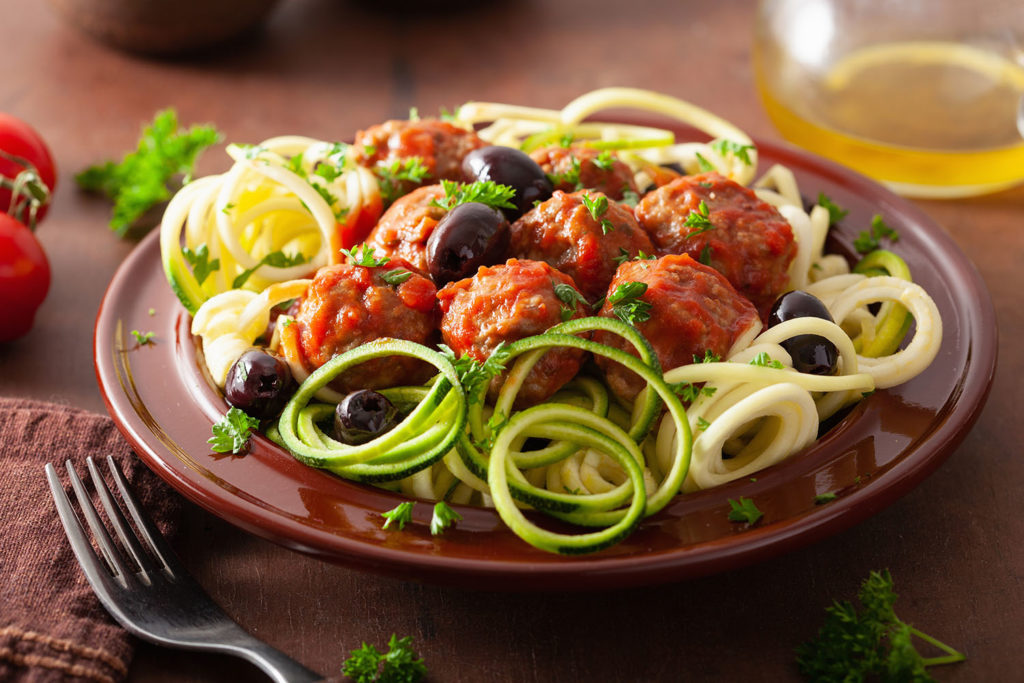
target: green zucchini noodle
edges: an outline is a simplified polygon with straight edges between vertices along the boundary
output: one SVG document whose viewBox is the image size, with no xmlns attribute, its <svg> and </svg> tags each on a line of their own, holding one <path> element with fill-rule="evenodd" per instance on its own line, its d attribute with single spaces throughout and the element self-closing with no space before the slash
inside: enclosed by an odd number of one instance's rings
<svg viewBox="0 0 1024 683">
<path fill-rule="evenodd" d="M 492 507 L 513 532 L 542 550 L 567 554 L 595 552 L 619 541 L 675 498 L 752 476 L 813 445 L 822 424 L 869 393 L 908 382 L 936 358 L 943 338 L 937 305 L 913 279 L 905 262 L 893 252 L 876 250 L 851 267 L 843 256 L 823 252 L 831 221 L 827 207 L 806 209 L 793 171 L 776 164 L 757 178 L 757 151 L 744 131 L 696 106 L 663 94 L 628 88 L 607 88 L 587 93 L 558 110 L 481 102 L 463 104 L 456 120 L 488 142 L 529 150 L 567 142 L 615 151 L 633 170 L 639 188 L 652 184 L 653 165 L 679 164 L 688 175 L 712 169 L 748 187 L 791 225 L 797 249 L 788 273 L 790 289 L 804 290 L 821 300 L 835 321 L 802 316 L 763 328 L 760 319 L 739 333 L 724 359 L 708 357 L 680 367 L 662 368 L 652 346 L 634 326 L 612 317 L 578 318 L 500 347 L 486 364 L 452 357 L 411 341 L 383 338 L 339 354 L 312 372 L 302 361 L 297 328 L 287 314 L 279 316 L 268 347 L 284 356 L 300 386 L 267 434 L 304 464 L 417 499 Z M 169 203 L 161 228 L 163 263 L 170 284 L 193 317 L 191 332 L 201 339 L 207 370 L 221 389 L 231 365 L 265 335 L 274 308 L 305 295 L 313 269 L 340 260 L 338 225 L 349 211 L 381 199 L 375 174 L 345 158 L 342 147 L 300 136 L 276 137 L 254 147 L 228 146 L 233 165 L 227 172 L 188 183 Z M 401 415 L 398 425 L 366 443 L 352 446 L 335 439 L 329 426 L 342 395 L 330 386 L 333 379 L 362 362 L 403 355 L 431 363 L 438 372 L 426 385 L 380 389 Z M 642 379 L 645 387 L 631 404 L 614 396 L 593 363 L 544 403 L 522 409 L 516 404 L 521 388 L 544 353 L 562 347 L 622 365 Z M 838 359 L 833 375 L 812 374 L 795 371 L 788 341 L 807 335 L 822 337 L 836 347 Z M 693 126 L 711 138 L 708 142 L 677 142 L 669 129 L 600 120 L 602 110 L 627 108 L 650 112 Z M 595 330 L 626 340 L 630 353 L 591 340 Z M 266 261 L 276 250 L 293 257 L 280 266 Z M 204 247 L 207 261 L 219 260 L 219 268 L 205 268 L 197 256 Z M 334 171 L 317 173 L 323 163 Z"/>
</svg>

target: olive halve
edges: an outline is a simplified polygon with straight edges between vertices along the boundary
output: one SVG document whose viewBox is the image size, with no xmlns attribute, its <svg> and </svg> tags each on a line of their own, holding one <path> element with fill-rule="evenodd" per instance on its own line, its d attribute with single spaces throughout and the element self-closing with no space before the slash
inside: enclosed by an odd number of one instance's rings
<svg viewBox="0 0 1024 683">
<path fill-rule="evenodd" d="M 476 181 L 490 181 L 511 187 L 516 191 L 512 202 L 517 208 L 502 210 L 511 222 L 533 207 L 535 203 L 544 201 L 552 196 L 554 187 L 539 164 L 524 152 L 514 148 L 502 146 L 487 146 L 469 152 L 463 159 L 463 171 L 467 178 Z"/>
<path fill-rule="evenodd" d="M 368 390 L 359 390 L 348 394 L 336 406 L 334 418 L 334 432 L 337 439 L 345 444 L 356 445 L 368 442 L 393 428 L 397 422 L 398 411 L 386 397 L 376 391 Z"/>
<path fill-rule="evenodd" d="M 276 416 L 281 412 L 293 392 L 292 374 L 288 365 L 283 359 L 267 351 L 253 348 L 243 353 L 228 370 L 225 383 L 224 394 L 228 403 L 254 417 L 266 419 Z"/>
<path fill-rule="evenodd" d="M 511 236 L 509 222 L 500 211 L 482 203 L 470 202 L 455 207 L 439 221 L 427 241 L 426 247 L 427 267 L 430 275 L 437 287 L 471 276 L 479 267 L 506 262 Z"/>
<path fill-rule="evenodd" d="M 796 336 L 779 343 L 792 357 L 793 368 L 802 373 L 820 375 L 830 375 L 836 373 L 838 360 L 838 350 L 832 342 L 819 335 L 804 334 Z M 830 312 L 820 299 L 804 291 L 794 290 L 784 294 L 777 299 L 770 310 L 767 322 L 769 328 L 787 320 L 804 317 L 814 317 L 834 322 Z"/>
</svg>

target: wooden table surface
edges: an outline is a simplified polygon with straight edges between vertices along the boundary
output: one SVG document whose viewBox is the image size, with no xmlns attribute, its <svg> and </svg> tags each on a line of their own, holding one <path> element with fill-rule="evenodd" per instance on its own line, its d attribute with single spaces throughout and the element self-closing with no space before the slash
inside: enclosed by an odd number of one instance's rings
<svg viewBox="0 0 1024 683">
<path fill-rule="evenodd" d="M 987 406 L 970 435 L 938 472 L 898 502 L 853 529 L 800 551 L 749 568 L 685 583 L 596 594 L 514 594 L 473 592 L 380 578 L 307 558 L 247 534 L 189 504 L 178 548 L 188 566 L 219 603 L 251 632 L 327 675 L 336 675 L 347 653 L 365 640 L 382 646 L 390 634 L 412 635 L 435 681 L 795 680 L 794 647 L 815 633 L 832 598 L 852 598 L 871 569 L 889 568 L 895 578 L 900 616 L 967 653 L 968 662 L 932 670 L 940 681 L 1020 680 L 1024 657 L 1024 519 L 1019 504 L 1024 482 L 1021 423 L 1024 311 L 1018 300 L 1024 281 L 1024 188 L 982 198 L 918 204 L 949 232 L 978 267 L 993 297 L 1000 325 L 1000 367 Z M 100 45 L 64 24 L 47 4 L 1 0 L 0 33 L 5 49 L 0 108 L 30 122 L 46 137 L 61 171 L 54 206 L 39 234 L 53 266 L 53 286 L 30 336 L 0 347 L 0 392 L 104 411 L 91 362 L 94 317 L 107 283 L 134 246 L 106 229 L 107 203 L 76 192 L 72 175 L 85 166 L 128 149 L 156 109 L 174 105 L 185 122 L 215 122 L 229 140 L 252 142 L 293 132 L 335 140 L 388 117 L 403 117 L 414 104 L 427 113 L 474 98 L 556 107 L 585 91 L 606 85 L 629 85 L 660 90 L 698 103 L 764 139 L 778 139 L 757 99 L 750 68 L 751 3 L 741 0 L 700 3 L 530 0 L 467 4 L 464 10 L 442 15 L 396 16 L 374 12 L 372 1 L 290 0 L 280 5 L 263 31 L 226 49 L 172 62 L 131 56 Z M 255 668 L 222 657 L 172 652 L 141 644 L 131 670 L 131 681 L 259 681 Z M 216 149 L 202 158 L 200 173 L 222 169 L 225 157 Z"/>
</svg>

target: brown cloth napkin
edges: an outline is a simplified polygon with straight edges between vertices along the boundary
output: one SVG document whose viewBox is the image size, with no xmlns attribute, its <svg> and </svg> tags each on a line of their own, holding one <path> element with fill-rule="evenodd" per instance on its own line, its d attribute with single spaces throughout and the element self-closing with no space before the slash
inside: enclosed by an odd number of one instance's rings
<svg viewBox="0 0 1024 683">
<path fill-rule="evenodd" d="M 142 464 L 108 417 L 56 404 L 0 397 L 0 681 L 119 681 L 125 678 L 134 648 L 133 638 L 112 620 L 96 598 L 74 556 L 58 518 L 44 472 L 44 463 L 53 462 L 69 495 L 74 500 L 63 462 L 70 458 L 82 479 L 88 482 L 85 458 L 90 455 L 100 462 L 112 454 L 143 507 L 165 534 L 172 538 L 181 512 L 182 499 Z"/>
</svg>

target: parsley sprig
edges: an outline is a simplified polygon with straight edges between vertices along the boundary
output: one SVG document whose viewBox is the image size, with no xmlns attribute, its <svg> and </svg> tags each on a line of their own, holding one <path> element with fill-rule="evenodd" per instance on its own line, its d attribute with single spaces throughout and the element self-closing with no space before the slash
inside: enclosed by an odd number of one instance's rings
<svg viewBox="0 0 1024 683">
<path fill-rule="evenodd" d="M 799 671 L 810 680 L 860 681 L 877 679 L 884 681 L 934 681 L 925 669 L 930 666 L 964 661 L 965 655 L 904 622 L 895 614 L 893 606 L 897 596 L 893 590 L 893 580 L 888 570 L 873 571 L 862 584 L 858 597 L 863 609 L 859 611 L 850 601 L 835 602 L 826 609 L 826 619 L 816 638 L 799 646 L 796 652 Z M 944 652 L 942 656 L 923 658 L 912 642 L 915 636 Z"/>
<path fill-rule="evenodd" d="M 155 344 L 154 340 L 155 333 L 151 331 L 142 332 L 134 329 L 130 331 L 139 346 L 151 345 Z"/>
<path fill-rule="evenodd" d="M 880 243 L 881 239 L 887 239 L 893 242 L 899 241 L 899 236 L 896 230 L 884 222 L 882 216 L 877 214 L 872 218 L 869 230 L 862 231 L 854 241 L 853 245 L 857 252 L 864 254 L 880 248 Z"/>
<path fill-rule="evenodd" d="M 396 524 L 400 530 L 404 528 L 405 524 L 412 521 L 412 511 L 414 503 L 411 501 L 406 501 L 401 503 L 392 509 L 381 513 L 381 516 L 385 518 L 382 528 L 388 529 L 392 523 Z"/>
<path fill-rule="evenodd" d="M 731 155 L 737 158 L 743 163 L 748 166 L 753 164 L 752 160 L 749 155 L 749 151 L 755 149 L 754 144 L 745 144 L 725 139 L 717 139 L 711 142 L 709 146 L 722 156 L 726 156 Z"/>
<path fill-rule="evenodd" d="M 510 186 L 488 181 L 478 181 L 466 184 L 448 180 L 442 180 L 441 183 L 445 193 L 445 197 L 439 200 L 432 200 L 431 205 L 436 206 L 448 211 L 461 204 L 473 202 L 485 204 L 497 209 L 506 208 L 514 210 L 515 206 L 512 202 L 515 196 L 515 189 Z"/>
<path fill-rule="evenodd" d="M 275 251 L 269 253 L 264 256 L 252 267 L 241 272 L 232 282 L 232 288 L 237 289 L 241 288 L 255 272 L 259 268 L 264 265 L 279 268 L 287 268 L 307 263 L 308 259 L 303 253 L 288 254 L 282 251 Z"/>
<path fill-rule="evenodd" d="M 493 350 L 488 358 L 483 362 L 478 361 L 467 354 L 457 357 L 454 351 L 449 347 L 443 344 L 438 345 L 442 354 L 452 362 L 459 377 L 460 382 L 467 396 L 467 402 L 472 403 L 479 400 L 479 392 L 489 384 L 492 379 L 504 371 L 508 355 L 506 342 L 502 342 Z"/>
<path fill-rule="evenodd" d="M 784 369 L 784 364 L 778 360 L 772 359 L 768 353 L 764 351 L 757 354 L 749 363 L 750 365 L 775 369 Z"/>
<path fill-rule="evenodd" d="M 602 194 L 592 197 L 587 193 L 583 193 L 581 197 L 583 203 L 594 220 L 599 221 L 602 230 L 602 234 L 608 234 L 614 227 L 610 220 L 604 217 L 608 210 L 608 200 L 606 196 Z"/>
<path fill-rule="evenodd" d="M 221 135 L 213 126 L 197 125 L 187 129 L 181 128 L 175 110 L 168 108 L 157 113 L 152 123 L 144 128 L 135 151 L 126 154 L 119 163 L 109 161 L 89 167 L 76 175 L 75 180 L 82 189 L 107 195 L 114 203 L 109 226 L 122 237 L 149 209 L 171 197 L 175 176 L 185 176 L 185 183 L 191 174 L 196 160 L 202 151 L 221 140 Z"/>
<path fill-rule="evenodd" d="M 586 307 L 589 307 L 589 303 L 573 286 L 563 283 L 556 283 L 554 286 L 554 292 L 556 296 L 563 304 L 560 313 L 561 320 L 564 322 L 569 320 L 575 313 L 577 304 L 581 304 Z"/>
<path fill-rule="evenodd" d="M 340 251 L 355 265 L 366 267 L 378 267 L 386 265 L 390 262 L 390 258 L 386 256 L 377 258 L 375 254 L 375 249 L 364 244 L 361 244 L 351 249 L 342 248 Z"/>
<path fill-rule="evenodd" d="M 422 182 L 430 175 L 430 171 L 424 164 L 420 157 L 410 157 L 403 159 L 394 159 L 389 162 L 380 162 L 373 168 L 373 172 L 378 178 L 381 197 L 385 205 L 390 204 L 404 193 L 406 184 L 418 184 Z"/>
<path fill-rule="evenodd" d="M 239 408 L 231 407 L 219 421 L 212 426 L 212 437 L 208 440 L 214 452 L 223 453 L 230 452 L 236 454 L 244 452 L 247 448 L 252 431 L 259 427 L 259 420 L 247 414 Z"/>
<path fill-rule="evenodd" d="M 393 287 L 397 287 L 412 277 L 413 273 L 405 268 L 397 268 L 384 272 L 381 276 L 385 283 Z"/>
<path fill-rule="evenodd" d="M 192 250 L 187 247 L 182 247 L 182 253 L 192 269 L 193 276 L 196 278 L 197 284 L 201 285 L 212 272 L 219 270 L 220 266 L 220 259 L 209 260 L 209 251 L 207 245 L 204 243 L 197 246 L 195 250 Z"/>
<path fill-rule="evenodd" d="M 360 648 L 351 651 L 350 656 L 342 665 L 342 674 L 358 683 L 416 683 L 426 675 L 427 669 L 422 658 L 418 657 L 412 647 L 412 636 L 399 638 L 393 633 L 389 640 L 387 653 L 382 653 L 373 646 L 364 642 Z"/>
<path fill-rule="evenodd" d="M 821 206 L 827 210 L 829 215 L 829 224 L 832 225 L 836 224 L 848 214 L 849 210 L 844 209 L 838 205 L 822 192 L 818 193 L 817 204 Z"/>
<path fill-rule="evenodd" d="M 581 189 L 582 186 L 580 181 L 581 163 L 578 157 L 572 154 L 569 158 L 570 162 L 570 166 L 564 173 L 547 173 L 546 176 L 553 186 L 557 188 L 561 186 L 569 186 L 575 189 Z"/>
<path fill-rule="evenodd" d="M 697 209 L 692 209 L 687 216 L 683 224 L 684 226 L 693 229 L 685 235 L 688 238 L 696 236 L 715 228 L 709 217 L 709 209 L 706 203 L 701 199 Z"/>
<path fill-rule="evenodd" d="M 607 298 L 607 303 L 612 304 L 612 313 L 622 321 L 632 325 L 649 320 L 652 304 L 639 298 L 647 291 L 648 285 L 642 282 L 632 281 L 618 284 L 616 288 Z"/>
</svg>

